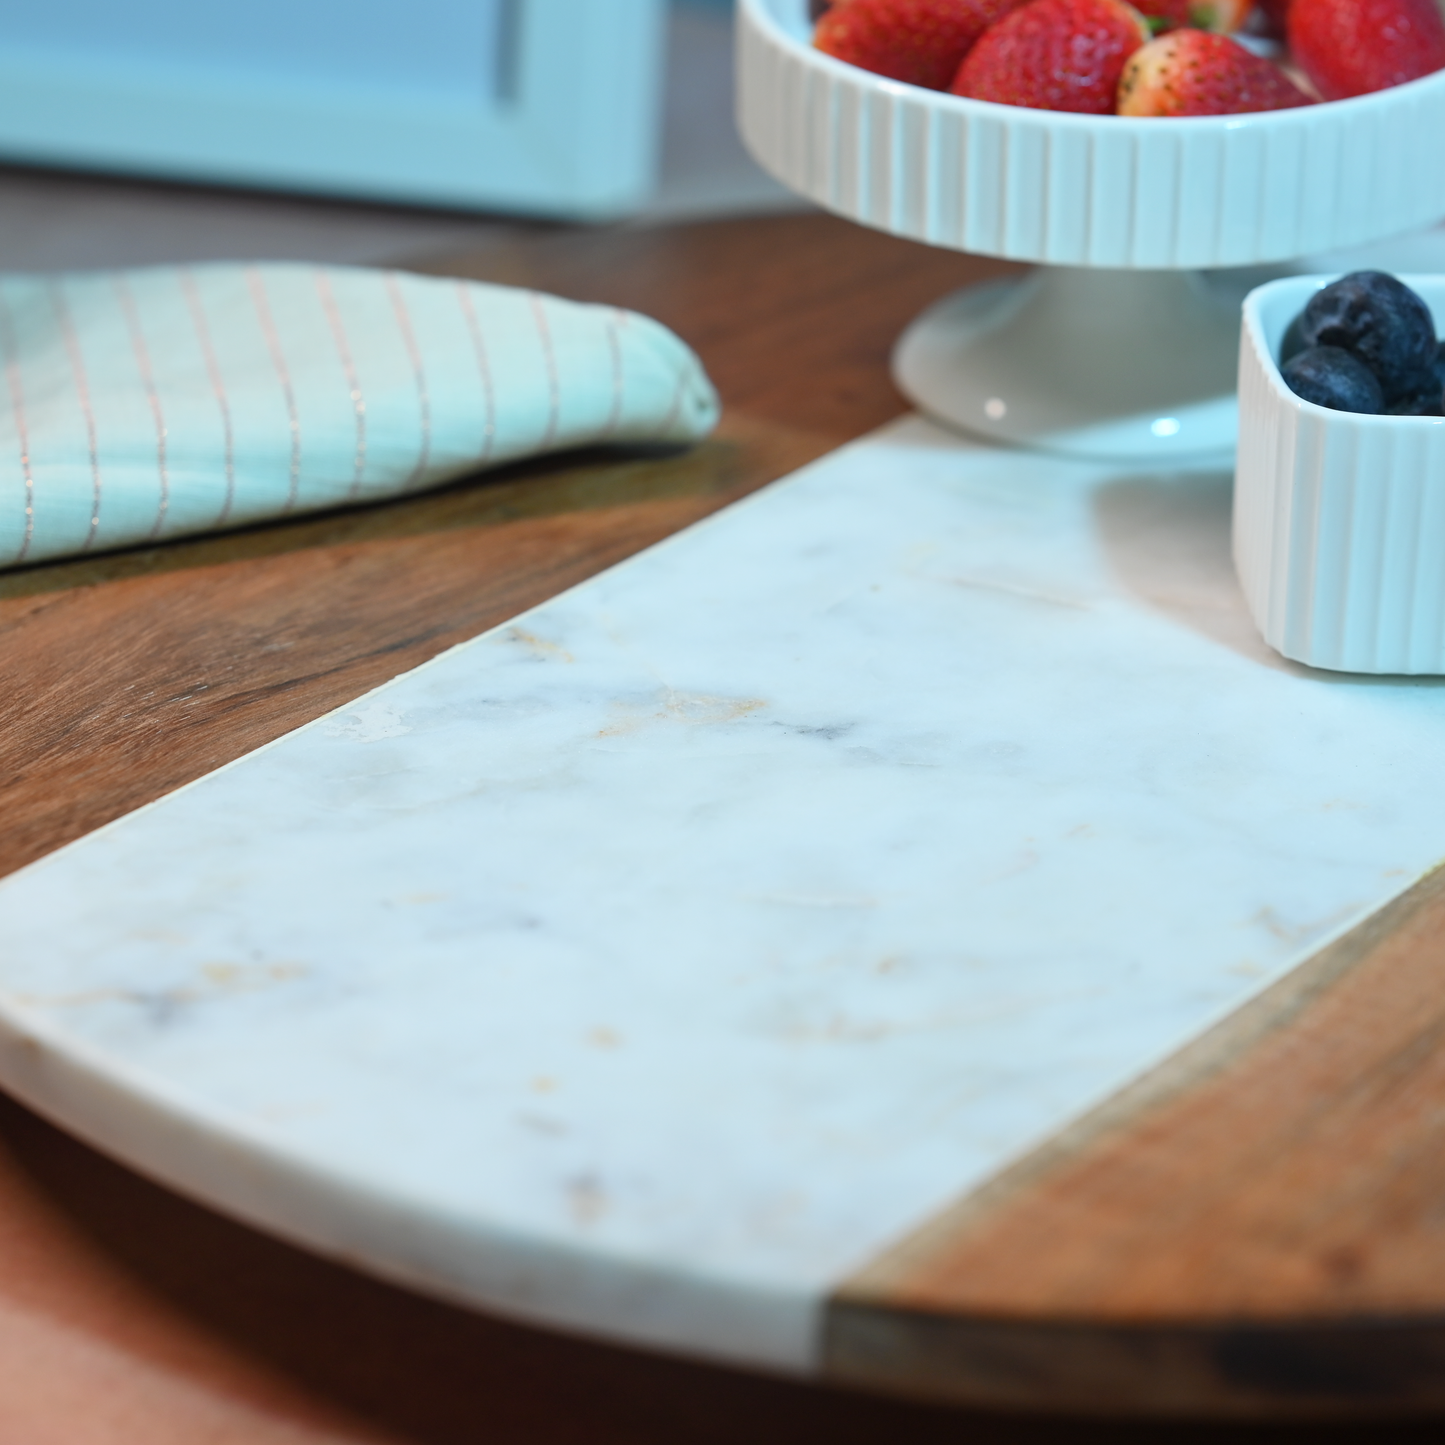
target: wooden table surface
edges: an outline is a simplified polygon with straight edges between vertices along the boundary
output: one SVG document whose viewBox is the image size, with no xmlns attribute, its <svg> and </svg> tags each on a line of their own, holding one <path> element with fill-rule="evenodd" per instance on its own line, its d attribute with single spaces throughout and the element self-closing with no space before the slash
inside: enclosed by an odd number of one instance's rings
<svg viewBox="0 0 1445 1445">
<path fill-rule="evenodd" d="M 830 1306 L 826 1388 L 753 1377 L 536 1332 L 423 1300 L 291 1249 L 168 1193 L 0 1100 L 0 1442 L 497 1442 L 680 1445 L 717 1441 L 1046 1442 L 1116 1440 L 1438 1439 L 1437 1423 L 1339 1424 L 1350 1412 L 1445 1408 L 1445 886 L 1429 881 L 1162 1070 L 844 1288 Z M 1002 267 L 893 240 L 817 215 L 651 229 L 519 230 L 515 243 L 435 269 L 637 307 L 673 326 L 700 351 L 727 403 L 717 437 L 688 455 L 577 456 L 526 465 L 405 502 L 0 576 L 0 867 L 3 874 L 318 715 L 900 413 L 885 367 L 893 336 L 929 300 Z M 1133 1409 L 1271 1416 L 1301 1409 L 1337 1417 L 1334 1425 L 1158 1423 L 1110 1418 Z"/>
</svg>

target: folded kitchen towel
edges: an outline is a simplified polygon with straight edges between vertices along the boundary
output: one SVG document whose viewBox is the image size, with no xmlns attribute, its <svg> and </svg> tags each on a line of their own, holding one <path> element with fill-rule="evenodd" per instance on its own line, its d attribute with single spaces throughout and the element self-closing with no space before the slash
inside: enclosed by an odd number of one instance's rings
<svg viewBox="0 0 1445 1445">
<path fill-rule="evenodd" d="M 173 267 L 94 274 L 0 276 L 0 568 L 132 545 L 407 493 L 528 455 L 605 442 L 689 442 L 706 434 L 717 420 L 717 398 L 694 354 L 659 323 L 616 308 L 582 305 L 520 289 L 369 269 L 279 265 Z"/>
</svg>

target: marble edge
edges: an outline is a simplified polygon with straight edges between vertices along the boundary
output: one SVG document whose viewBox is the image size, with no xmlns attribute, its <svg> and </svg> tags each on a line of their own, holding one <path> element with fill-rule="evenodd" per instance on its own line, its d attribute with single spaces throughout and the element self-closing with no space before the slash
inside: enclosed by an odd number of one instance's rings
<svg viewBox="0 0 1445 1445">
<path fill-rule="evenodd" d="M 786 1375 L 815 1375 L 821 1367 L 823 1294 L 776 1290 L 617 1254 L 607 1254 L 458 1217 L 400 1186 L 379 1187 L 376 1177 L 314 1167 L 299 1151 L 274 1145 L 243 1118 L 200 1109 L 141 1070 L 116 1068 L 113 1061 L 0 997 L 0 1085 L 29 1108 L 99 1151 L 193 1201 L 324 1258 L 436 1299 L 528 1324 Z M 471 1270 L 458 1271 L 456 1259 L 466 1258 Z"/>
</svg>

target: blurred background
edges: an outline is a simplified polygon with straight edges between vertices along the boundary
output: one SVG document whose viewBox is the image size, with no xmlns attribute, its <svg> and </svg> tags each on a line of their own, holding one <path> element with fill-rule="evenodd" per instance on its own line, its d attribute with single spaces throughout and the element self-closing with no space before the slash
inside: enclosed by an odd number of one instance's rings
<svg viewBox="0 0 1445 1445">
<path fill-rule="evenodd" d="M 420 0 L 400 8 L 380 0 L 346 0 L 350 17 L 377 13 L 366 44 L 334 22 L 338 0 L 253 0 L 243 9 L 208 0 L 141 0 L 122 8 L 103 0 L 55 0 L 42 10 L 0 0 L 0 269 L 70 269 L 216 259 L 272 258 L 366 264 L 420 262 L 515 235 L 517 222 L 630 224 L 797 208 L 802 204 L 758 169 L 739 143 L 732 118 L 732 2 L 719 0 Z M 518 200 L 517 178 L 539 177 L 539 201 Z M 488 76 L 487 104 L 466 92 L 477 75 Z M 285 51 L 269 39 L 284 16 Z M 599 202 L 596 180 L 605 171 L 611 187 Z"/>
</svg>

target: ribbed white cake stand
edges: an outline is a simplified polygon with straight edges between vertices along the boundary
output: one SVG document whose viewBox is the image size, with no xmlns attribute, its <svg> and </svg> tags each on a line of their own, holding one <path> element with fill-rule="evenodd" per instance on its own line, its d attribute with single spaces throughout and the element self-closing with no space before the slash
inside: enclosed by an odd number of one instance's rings
<svg viewBox="0 0 1445 1445">
<path fill-rule="evenodd" d="M 740 0 L 739 123 L 757 160 L 784 183 L 830 210 L 866 225 L 940 247 L 1042 264 L 1029 278 L 959 291 L 924 313 L 902 336 L 894 356 L 894 375 L 903 392 L 933 417 L 995 439 L 1093 458 L 1166 458 L 1227 450 L 1234 442 L 1240 287 L 1200 271 L 1250 267 L 1365 243 L 1445 217 L 1445 169 L 1438 162 L 1438 137 L 1445 133 L 1445 72 L 1375 95 L 1283 112 L 1174 120 L 1081 116 L 975 102 L 886 80 L 828 57 L 811 47 L 807 0 Z"/>
</svg>

